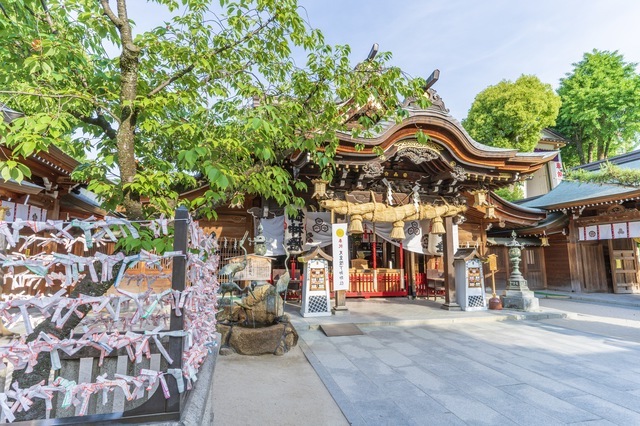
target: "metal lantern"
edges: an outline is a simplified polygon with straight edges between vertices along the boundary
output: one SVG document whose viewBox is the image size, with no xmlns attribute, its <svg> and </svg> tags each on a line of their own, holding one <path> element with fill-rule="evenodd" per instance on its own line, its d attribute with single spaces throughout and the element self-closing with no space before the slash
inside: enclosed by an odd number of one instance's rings
<svg viewBox="0 0 640 426">
<path fill-rule="evenodd" d="M 495 205 L 490 204 L 486 206 L 486 209 L 484 218 L 487 219 L 496 219 L 497 217 L 495 214 Z"/>
<path fill-rule="evenodd" d="M 319 179 L 315 179 L 311 181 L 314 185 L 314 192 L 312 196 L 312 198 L 316 199 L 322 199 L 326 198 L 326 189 L 328 182 L 327 180 Z"/>
<path fill-rule="evenodd" d="M 547 237 L 545 232 L 540 238 L 541 244 L 542 247 L 546 247 L 550 246 L 549 241 L 548 235 Z"/>
<path fill-rule="evenodd" d="M 480 189 L 473 192 L 472 193 L 474 196 L 474 202 L 473 207 L 483 207 L 488 205 L 487 197 L 488 191 L 484 189 Z"/>
</svg>

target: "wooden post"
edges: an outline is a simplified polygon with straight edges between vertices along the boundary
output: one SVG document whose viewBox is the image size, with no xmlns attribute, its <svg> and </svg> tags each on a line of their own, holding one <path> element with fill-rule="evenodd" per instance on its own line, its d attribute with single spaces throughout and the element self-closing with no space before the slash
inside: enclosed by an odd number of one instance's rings
<svg viewBox="0 0 640 426">
<path fill-rule="evenodd" d="M 451 310 L 461 310 L 460 306 L 457 302 L 455 284 L 454 254 L 453 229 L 453 217 L 444 217 L 445 234 L 443 238 L 443 248 L 444 254 L 443 258 L 445 293 L 445 302 L 441 307 L 442 309 Z"/>
<path fill-rule="evenodd" d="M 399 243 L 399 251 L 400 249 L 399 256 L 399 260 L 401 273 L 400 278 L 400 283 L 401 289 L 405 289 L 405 276 L 404 261 L 403 244 L 401 240 Z"/>
<path fill-rule="evenodd" d="M 570 215 L 568 228 L 569 230 L 567 246 L 568 250 L 569 269 L 571 278 L 571 291 L 578 293 L 582 292 L 582 283 L 584 282 L 582 270 L 582 261 L 581 250 L 579 244 L 579 235 L 578 228 L 571 214 Z"/>
<path fill-rule="evenodd" d="M 410 286 L 408 290 L 408 295 L 415 299 L 416 293 L 416 266 L 415 253 L 410 251 L 410 264 L 409 273 L 410 278 L 409 282 Z"/>
<path fill-rule="evenodd" d="M 17 334 L 10 331 L 4 326 L 4 322 L 0 319 L 0 336 L 13 336 Z M 0 234 L 0 254 L 5 254 L 6 249 L 7 245 L 6 238 L 4 234 Z M 4 269 L 0 268 L 0 279 L 1 277 L 0 286 L 0 294 L 2 294 L 4 289 L 5 281 L 5 274 Z M 4 207 L 0 207 L 0 221 L 4 221 L 6 213 L 8 208 Z"/>
<path fill-rule="evenodd" d="M 188 238 L 188 223 L 189 217 L 187 209 L 183 206 L 176 209 L 174 227 L 174 243 L 173 250 L 182 252 L 186 256 L 177 256 L 173 258 L 172 273 L 172 290 L 184 291 L 186 283 L 186 258 Z M 173 361 L 168 368 L 178 369 L 182 369 L 183 341 L 183 337 L 170 337 L 168 352 Z M 177 383 L 174 378 L 167 378 L 167 384 L 169 388 L 170 397 L 166 402 L 167 412 L 180 412 L 181 406 L 181 397 L 186 394 L 178 393 Z M 175 310 L 171 310 L 170 330 L 184 330 L 184 325 L 183 316 L 177 316 Z"/>
</svg>

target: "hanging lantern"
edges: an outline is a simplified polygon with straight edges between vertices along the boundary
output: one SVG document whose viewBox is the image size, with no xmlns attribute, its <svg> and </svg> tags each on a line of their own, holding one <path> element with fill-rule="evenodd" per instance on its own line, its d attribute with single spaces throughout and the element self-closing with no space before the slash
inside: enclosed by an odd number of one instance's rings
<svg viewBox="0 0 640 426">
<path fill-rule="evenodd" d="M 486 206 L 486 209 L 484 218 L 487 219 L 496 219 L 497 217 L 495 214 L 495 205 L 490 204 Z"/>
<path fill-rule="evenodd" d="M 315 179 L 311 181 L 314 185 L 314 192 L 312 196 L 312 198 L 316 199 L 322 199 L 326 198 L 326 186 L 327 188 L 328 181 L 321 179 Z"/>
<path fill-rule="evenodd" d="M 437 235 L 441 235 L 446 233 L 445 227 L 444 226 L 442 217 L 438 216 L 437 216 L 432 219 L 432 220 L 430 233 L 433 234 Z"/>
<path fill-rule="evenodd" d="M 546 247 L 550 246 L 549 241 L 549 239 L 547 235 L 546 237 L 546 233 L 542 233 L 544 234 L 540 237 L 541 245 L 542 247 Z"/>
<path fill-rule="evenodd" d="M 350 217 L 350 221 L 348 229 L 348 233 L 352 235 L 359 235 L 364 233 L 364 231 L 362 223 L 362 216 L 360 215 L 353 215 Z"/>
<path fill-rule="evenodd" d="M 473 207 L 483 207 L 488 205 L 487 197 L 488 191 L 484 189 L 480 189 L 473 192 L 471 192 L 474 196 L 474 202 Z"/>
<path fill-rule="evenodd" d="M 390 234 L 390 238 L 396 240 L 404 240 L 406 236 L 405 237 L 404 226 L 404 221 L 397 221 L 393 223 L 393 227 L 391 232 Z"/>
</svg>

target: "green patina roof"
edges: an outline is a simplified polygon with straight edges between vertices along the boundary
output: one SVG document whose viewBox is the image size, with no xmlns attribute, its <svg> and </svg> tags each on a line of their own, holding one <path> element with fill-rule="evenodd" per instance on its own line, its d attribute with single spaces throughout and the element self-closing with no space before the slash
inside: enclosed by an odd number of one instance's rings
<svg viewBox="0 0 640 426">
<path fill-rule="evenodd" d="M 640 196 L 640 188 L 621 185 L 610 184 L 586 183 L 564 180 L 558 186 L 548 193 L 536 198 L 525 200 L 518 205 L 528 207 L 544 208 L 549 210 L 563 206 L 576 206 L 598 202 L 602 199 L 612 198 L 613 197 L 617 198 L 636 197 Z"/>
</svg>

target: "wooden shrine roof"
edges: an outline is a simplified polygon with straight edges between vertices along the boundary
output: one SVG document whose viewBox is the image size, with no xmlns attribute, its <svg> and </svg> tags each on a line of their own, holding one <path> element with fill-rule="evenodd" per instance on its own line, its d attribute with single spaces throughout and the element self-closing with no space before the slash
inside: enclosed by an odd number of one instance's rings
<svg viewBox="0 0 640 426">
<path fill-rule="evenodd" d="M 481 187 L 493 189 L 509 185 L 536 171 L 557 155 L 557 151 L 523 153 L 513 149 L 498 148 L 484 145 L 472 139 L 457 120 L 452 117 L 441 101 L 424 110 L 409 102 L 405 106 L 408 116 L 400 122 L 382 121 L 378 124 L 378 131 L 366 136 L 355 137 L 349 132 L 338 132 L 339 146 L 336 153 L 337 174 L 338 176 L 336 190 L 369 189 L 371 184 L 384 178 L 413 182 L 430 188 L 424 192 L 437 195 L 452 194 L 452 186 L 456 193 Z M 320 175 L 320 171 L 311 164 L 306 153 L 298 152 L 291 157 L 292 165 L 300 170 L 300 174 L 312 177 Z M 429 139 L 427 143 L 419 143 L 416 135 L 421 130 Z"/>
</svg>

